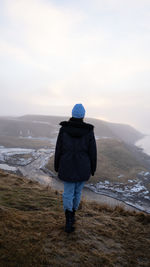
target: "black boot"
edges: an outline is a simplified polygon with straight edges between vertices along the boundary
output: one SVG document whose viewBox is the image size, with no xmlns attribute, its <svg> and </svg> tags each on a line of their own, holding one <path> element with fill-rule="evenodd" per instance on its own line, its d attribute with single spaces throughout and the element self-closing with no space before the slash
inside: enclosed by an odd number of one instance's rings
<svg viewBox="0 0 150 267">
<path fill-rule="evenodd" d="M 66 219 L 65 232 L 70 233 L 74 231 L 73 223 L 72 220 L 73 216 L 73 212 L 68 210 L 66 210 L 65 213 Z"/>
<path fill-rule="evenodd" d="M 72 224 L 76 223 L 75 222 L 75 214 L 76 210 L 74 209 L 73 208 L 72 217 Z"/>
</svg>

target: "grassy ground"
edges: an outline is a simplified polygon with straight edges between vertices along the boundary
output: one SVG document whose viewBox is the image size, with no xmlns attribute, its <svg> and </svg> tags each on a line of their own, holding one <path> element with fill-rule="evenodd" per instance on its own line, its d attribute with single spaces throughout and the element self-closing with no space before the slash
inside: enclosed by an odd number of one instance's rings
<svg viewBox="0 0 150 267">
<path fill-rule="evenodd" d="M 144 169 L 146 172 L 146 168 L 135 158 L 135 154 L 128 149 L 127 145 L 123 142 L 118 140 L 112 139 L 101 139 L 97 141 L 97 169 L 95 174 L 89 181 L 89 183 L 95 183 L 101 181 L 108 180 L 111 182 L 121 182 L 125 183 L 129 180 L 127 179 L 132 179 L 136 178 L 136 174 Z M 47 168 L 48 168 L 54 172 L 54 157 L 52 157 L 49 161 Z M 121 178 L 117 178 L 120 174 L 125 175 Z"/>
<path fill-rule="evenodd" d="M 90 266 L 116 266 L 120 267 L 141 266 L 149 267 L 150 257 L 150 216 L 143 213 L 128 212 L 118 207 L 114 209 L 94 203 L 82 202 L 81 209 L 77 212 L 76 231 L 69 235 L 64 232 L 64 224 L 65 220 L 62 205 L 62 197 L 60 193 L 52 191 L 49 187 L 44 187 L 36 183 L 14 175 L 7 174 L 2 171 L 0 171 L 0 230 L 0 266 Z"/>
<path fill-rule="evenodd" d="M 130 151 L 124 142 L 118 140 L 112 139 L 100 139 L 97 143 L 97 153 L 98 161 L 97 168 L 94 179 L 91 181 L 95 182 L 99 181 L 99 176 L 101 180 L 101 181 L 108 180 L 112 182 L 127 182 L 128 179 L 131 179 L 136 178 L 136 174 L 142 170 L 146 170 L 140 162 L 136 159 L 135 154 Z M 125 175 L 123 177 L 118 179 L 119 174 Z"/>
<path fill-rule="evenodd" d="M 0 136 L 0 144 L 1 146 L 10 147 L 17 147 L 24 148 L 39 149 L 45 147 L 46 147 L 50 148 L 51 146 L 50 141 L 42 140 L 27 139 L 15 137 L 9 136 Z"/>
</svg>

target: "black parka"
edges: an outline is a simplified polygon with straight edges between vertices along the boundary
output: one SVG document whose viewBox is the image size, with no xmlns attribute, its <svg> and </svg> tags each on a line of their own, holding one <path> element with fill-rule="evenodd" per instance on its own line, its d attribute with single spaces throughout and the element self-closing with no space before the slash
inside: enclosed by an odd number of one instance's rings
<svg viewBox="0 0 150 267">
<path fill-rule="evenodd" d="M 64 121 L 59 124 L 63 127 L 60 128 L 56 144 L 54 163 L 54 167 L 56 172 L 58 172 L 58 176 L 61 180 L 70 182 L 74 182 L 87 181 L 90 177 L 90 175 L 94 175 L 96 168 L 97 158 L 96 143 L 93 130 L 93 125 L 86 123 L 81 119 L 72 118 L 68 121 Z"/>
</svg>

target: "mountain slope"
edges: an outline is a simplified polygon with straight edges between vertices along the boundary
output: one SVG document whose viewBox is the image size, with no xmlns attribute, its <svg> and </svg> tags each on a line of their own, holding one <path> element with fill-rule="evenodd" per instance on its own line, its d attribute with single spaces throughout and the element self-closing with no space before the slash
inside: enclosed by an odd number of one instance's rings
<svg viewBox="0 0 150 267">
<path fill-rule="evenodd" d="M 25 116 L 13 118 L 8 118 L 0 117 L 0 136 L 24 137 L 29 137 L 38 138 L 36 137 L 52 138 L 56 136 L 59 128 L 59 122 L 63 120 L 67 120 L 70 118 L 64 117 L 55 116 L 33 115 L 25 115 Z M 112 123 L 90 118 L 86 118 L 85 122 L 86 121 L 93 124 L 95 127 L 95 134 L 99 137 L 106 137 L 120 139 L 128 143 L 133 143 L 144 136 L 142 134 L 129 125 Z"/>
<path fill-rule="evenodd" d="M 36 183 L 14 175 L 7 174 L 0 170 L 0 187 L 1 191 L 0 200 L 0 265 L 3 266 L 87 266 L 109 266 L 113 267 L 120 266 L 124 267 L 129 266 L 142 266 L 149 267 L 150 257 L 150 242 L 149 238 L 150 232 L 150 216 L 143 213 L 128 212 L 119 207 L 113 209 L 107 206 L 102 206 L 95 203 L 82 202 L 82 206 L 77 213 L 76 231 L 69 235 L 64 232 L 64 214 L 62 206 L 62 196 L 57 192 L 53 192 L 50 188 L 41 186 Z"/>
</svg>

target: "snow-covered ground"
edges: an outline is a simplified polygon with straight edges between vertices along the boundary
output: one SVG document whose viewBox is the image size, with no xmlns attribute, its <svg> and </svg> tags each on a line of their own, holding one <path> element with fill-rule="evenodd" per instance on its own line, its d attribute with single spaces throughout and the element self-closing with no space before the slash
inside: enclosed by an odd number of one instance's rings
<svg viewBox="0 0 150 267">
<path fill-rule="evenodd" d="M 120 200 L 124 201 L 126 203 L 138 208 L 139 209 L 144 210 L 150 213 L 150 193 L 147 187 L 149 183 L 150 179 L 150 173 L 148 172 L 143 172 L 145 171 L 138 173 L 136 178 L 132 180 L 131 179 L 126 183 L 117 182 L 113 183 L 106 180 L 103 182 L 99 182 L 95 184 L 87 184 L 86 187 L 87 187 L 93 191 L 98 194 L 102 194 L 113 197 Z"/>
<path fill-rule="evenodd" d="M 38 161 L 37 169 L 39 169 L 43 167 L 48 161 L 50 156 L 53 152 L 53 149 L 44 149 L 44 148 L 36 150 L 32 149 L 16 148 L 6 148 L 2 146 L 0 148 L 0 168 L 9 171 L 16 172 L 21 168 L 19 167 L 24 167 L 24 168 L 29 165 L 30 165 L 30 169 L 32 165 L 33 165 L 35 169 L 35 163 Z"/>
<path fill-rule="evenodd" d="M 30 163 L 38 156 L 36 150 L 32 149 L 16 148 L 6 148 L 1 146 L 0 149 L 0 163 L 5 163 L 9 164 L 13 166 L 22 166 L 26 165 Z"/>
<path fill-rule="evenodd" d="M 7 171 L 16 172 L 17 172 L 17 168 L 12 166 L 10 166 L 7 164 L 0 164 L 0 169 Z"/>
</svg>

